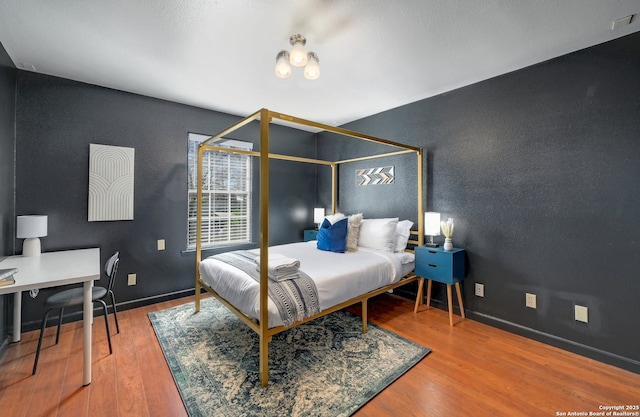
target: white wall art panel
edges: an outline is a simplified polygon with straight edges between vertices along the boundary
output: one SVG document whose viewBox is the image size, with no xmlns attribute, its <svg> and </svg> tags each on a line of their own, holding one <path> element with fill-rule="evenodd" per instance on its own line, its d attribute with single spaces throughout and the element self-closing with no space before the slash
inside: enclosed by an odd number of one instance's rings
<svg viewBox="0 0 640 417">
<path fill-rule="evenodd" d="M 102 221 L 133 220 L 134 216 L 134 162 L 135 148 L 110 146 L 94 144 L 90 144 L 89 163 L 88 221 Z"/>
<path fill-rule="evenodd" d="M 357 169 L 355 173 L 356 186 L 377 185 L 382 185 L 393 184 L 395 176 L 394 170 L 394 166 L 383 167 L 362 169 Z"/>
</svg>

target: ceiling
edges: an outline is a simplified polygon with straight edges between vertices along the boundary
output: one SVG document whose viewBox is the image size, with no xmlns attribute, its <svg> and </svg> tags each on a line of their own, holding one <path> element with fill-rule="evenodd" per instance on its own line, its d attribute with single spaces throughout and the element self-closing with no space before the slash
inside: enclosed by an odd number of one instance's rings
<svg viewBox="0 0 640 417">
<path fill-rule="evenodd" d="M 332 125 L 339 125 L 639 31 L 640 25 L 636 15 L 628 25 L 612 30 L 612 21 L 640 12 L 639 0 L 409 0 L 399 1 L 377 0 L 83 0 L 0 0 L 0 41 L 18 68 L 246 117 L 262 107 Z M 307 38 L 306 50 L 318 53 L 322 75 L 315 82 L 304 79 L 301 68 L 294 68 L 291 78 L 279 79 L 274 76 L 275 57 L 281 49 L 290 49 L 289 36 L 300 33 Z"/>
</svg>

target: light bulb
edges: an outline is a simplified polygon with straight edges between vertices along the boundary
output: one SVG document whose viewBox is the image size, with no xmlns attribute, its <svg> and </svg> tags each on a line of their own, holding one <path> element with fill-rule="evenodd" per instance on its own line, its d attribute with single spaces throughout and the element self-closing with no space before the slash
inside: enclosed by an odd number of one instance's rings
<svg viewBox="0 0 640 417">
<path fill-rule="evenodd" d="M 307 54 L 304 49 L 304 45 L 306 44 L 306 39 L 301 35 L 294 35 L 290 37 L 290 44 L 292 45 L 292 49 L 290 55 L 290 61 L 291 65 L 299 67 L 305 66 L 307 63 Z"/>
<path fill-rule="evenodd" d="M 280 78 L 289 78 L 291 75 L 291 68 L 289 64 L 289 52 L 283 50 L 278 53 L 276 60 L 275 75 Z"/>
<path fill-rule="evenodd" d="M 307 56 L 308 61 L 304 69 L 304 76 L 306 79 L 313 80 L 318 79 L 320 75 L 319 60 L 318 56 L 313 52 L 309 52 Z"/>
</svg>

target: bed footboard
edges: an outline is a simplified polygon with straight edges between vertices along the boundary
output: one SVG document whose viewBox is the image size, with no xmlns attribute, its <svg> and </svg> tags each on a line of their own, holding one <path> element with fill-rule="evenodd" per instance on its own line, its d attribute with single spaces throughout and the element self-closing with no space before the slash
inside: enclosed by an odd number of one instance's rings
<svg viewBox="0 0 640 417">
<path fill-rule="evenodd" d="M 200 287 L 204 289 L 217 299 L 260 336 L 260 362 L 261 384 L 265 387 L 268 383 L 268 343 L 272 340 L 272 336 L 284 331 L 355 304 L 361 303 L 362 333 L 367 333 L 368 329 L 368 299 L 413 282 L 418 279 L 412 272 L 412 274 L 400 280 L 399 282 L 382 287 L 324 310 L 317 314 L 299 321 L 288 327 L 281 326 L 269 328 L 264 332 L 259 321 L 251 318 L 242 312 L 221 296 L 212 288 L 199 278 L 198 281 Z M 200 292 L 196 291 L 196 312 L 199 312 L 199 307 L 201 296 Z"/>
</svg>

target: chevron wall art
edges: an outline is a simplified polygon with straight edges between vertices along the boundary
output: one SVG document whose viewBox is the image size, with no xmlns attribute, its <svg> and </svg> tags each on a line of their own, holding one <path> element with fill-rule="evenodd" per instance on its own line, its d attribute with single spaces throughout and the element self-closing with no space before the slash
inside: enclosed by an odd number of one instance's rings
<svg viewBox="0 0 640 417">
<path fill-rule="evenodd" d="M 134 216 L 134 162 L 135 148 L 90 144 L 89 161 L 89 185 L 88 208 L 88 221 L 100 221 L 133 220 Z"/>
<path fill-rule="evenodd" d="M 360 169 L 356 170 L 355 177 L 357 186 L 374 185 L 381 185 L 392 184 L 394 181 L 394 166 L 389 166 L 385 167 L 372 168 L 364 169 Z"/>
</svg>

